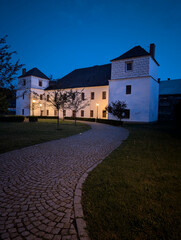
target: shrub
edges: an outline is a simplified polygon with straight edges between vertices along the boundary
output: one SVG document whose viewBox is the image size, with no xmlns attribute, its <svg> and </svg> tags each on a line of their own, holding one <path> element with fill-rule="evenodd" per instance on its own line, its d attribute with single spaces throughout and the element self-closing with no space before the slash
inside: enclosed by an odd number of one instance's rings
<svg viewBox="0 0 181 240">
<path fill-rule="evenodd" d="M 55 116 L 37 116 L 39 120 L 40 119 L 57 119 L 59 117 Z"/>
<path fill-rule="evenodd" d="M 124 124 L 122 123 L 124 122 L 116 120 L 102 119 L 88 118 L 78 118 L 80 117 L 76 118 L 77 120 L 82 121 L 98 122 L 101 123 L 108 124 L 116 126 L 120 126 Z M 74 120 L 74 118 L 72 117 L 65 117 L 65 119 L 70 120 Z"/>
<path fill-rule="evenodd" d="M 38 121 L 38 117 L 34 116 L 30 116 L 28 118 L 30 123 L 31 122 L 37 122 Z"/>
<path fill-rule="evenodd" d="M 7 115 L 9 116 L 6 115 L 2 115 L 4 116 L 0 116 L 0 122 L 23 122 L 25 118 L 24 116 L 12 115 Z"/>
</svg>

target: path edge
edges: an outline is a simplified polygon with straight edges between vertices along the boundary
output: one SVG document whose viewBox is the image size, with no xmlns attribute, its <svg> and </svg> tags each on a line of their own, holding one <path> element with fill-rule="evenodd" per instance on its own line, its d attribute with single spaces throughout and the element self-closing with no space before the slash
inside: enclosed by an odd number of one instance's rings
<svg viewBox="0 0 181 240">
<path fill-rule="evenodd" d="M 79 179 L 75 189 L 74 196 L 74 213 L 76 224 L 78 236 L 80 240 L 91 240 L 88 234 L 88 231 L 86 230 L 87 226 L 86 222 L 84 219 L 83 209 L 82 206 L 81 202 L 82 196 L 82 188 L 83 184 L 88 176 L 88 174 L 104 160 L 110 153 L 103 159 L 94 164 L 84 172 L 84 173 Z"/>
</svg>

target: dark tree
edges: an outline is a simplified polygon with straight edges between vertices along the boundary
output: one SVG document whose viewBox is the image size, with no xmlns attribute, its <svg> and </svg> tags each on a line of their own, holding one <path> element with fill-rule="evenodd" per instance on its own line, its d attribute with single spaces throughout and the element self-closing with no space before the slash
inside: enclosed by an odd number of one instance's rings
<svg viewBox="0 0 181 240">
<path fill-rule="evenodd" d="M 76 89 L 76 91 L 70 90 L 68 93 L 68 105 L 69 109 L 71 109 L 74 113 L 75 124 L 76 126 L 76 116 L 77 112 L 83 109 L 87 106 L 89 106 L 89 104 L 88 100 L 84 98 L 82 94 L 83 94 L 83 88 L 81 91 L 77 91 Z"/>
<path fill-rule="evenodd" d="M 53 90 L 55 91 L 48 92 L 47 96 L 45 96 L 45 100 L 46 100 L 48 105 L 52 106 L 53 108 L 57 110 L 57 117 L 58 115 L 57 122 L 57 128 L 59 128 L 59 116 L 60 111 L 65 112 L 63 111 L 67 108 L 68 98 L 68 92 L 67 92 L 63 90 Z M 64 114 L 63 116 L 63 121 L 64 119 Z"/>
<path fill-rule="evenodd" d="M 0 87 L 13 88 L 13 86 L 12 81 L 15 79 L 18 72 L 21 68 L 22 68 L 23 64 L 19 64 L 19 60 L 18 60 L 14 63 L 12 63 L 12 58 L 15 53 L 16 55 L 16 51 L 12 51 L 12 52 L 8 49 L 11 47 L 7 45 L 6 42 L 7 34 L 5 37 L 1 38 L 0 39 Z"/>
<path fill-rule="evenodd" d="M 110 113 L 114 116 L 118 118 L 120 120 L 124 117 L 125 111 L 127 106 L 125 102 L 123 101 L 118 101 L 120 100 L 113 102 L 111 102 L 105 109 L 106 111 Z"/>
<path fill-rule="evenodd" d="M 1 38 L 0 39 L 0 88 L 8 88 L 13 91 L 14 87 L 12 83 L 13 81 L 16 77 L 17 73 L 21 68 L 23 65 L 24 64 L 19 64 L 19 60 L 18 60 L 14 63 L 12 63 L 12 58 L 15 53 L 16 55 L 16 51 L 9 51 L 10 45 L 9 47 L 6 43 L 7 34 L 5 37 Z M 0 97 L 0 103 L 1 101 L 0 108 L 0 112 L 5 113 L 7 112 L 7 109 L 9 104 L 7 98 L 7 96 L 3 93 L 5 92 L 1 92 Z"/>
</svg>

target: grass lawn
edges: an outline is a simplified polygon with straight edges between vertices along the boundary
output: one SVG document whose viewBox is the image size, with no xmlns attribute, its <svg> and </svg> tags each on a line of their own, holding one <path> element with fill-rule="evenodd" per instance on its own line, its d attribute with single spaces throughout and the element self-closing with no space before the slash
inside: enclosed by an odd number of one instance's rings
<svg viewBox="0 0 181 240">
<path fill-rule="evenodd" d="M 3 153 L 11 150 L 18 149 L 28 146 L 34 145 L 35 144 L 66 137 L 76 134 L 81 133 L 91 128 L 89 127 L 91 126 L 80 123 L 77 123 L 77 126 L 75 126 L 73 121 L 64 121 L 64 122 L 60 124 L 60 130 L 57 130 L 56 119 L 39 119 L 38 122 L 8 123 L 0 122 L 0 153 Z"/>
<path fill-rule="evenodd" d="M 92 240 L 156 240 L 181 240 L 181 234 L 180 218 L 181 214 L 181 193 L 180 182 L 181 170 L 180 166 L 181 158 L 181 134 L 170 126 L 166 125 L 148 125 L 126 125 L 130 132 L 130 136 L 119 148 L 114 151 L 95 169 L 90 174 L 84 184 L 83 193 L 83 206 L 85 217 L 88 223 L 88 230 Z"/>
</svg>

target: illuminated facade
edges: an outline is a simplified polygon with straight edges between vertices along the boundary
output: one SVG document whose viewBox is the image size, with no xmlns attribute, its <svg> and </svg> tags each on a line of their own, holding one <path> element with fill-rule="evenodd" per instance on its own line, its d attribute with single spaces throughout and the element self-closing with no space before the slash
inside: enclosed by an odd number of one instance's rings
<svg viewBox="0 0 181 240">
<path fill-rule="evenodd" d="M 59 89 L 70 90 L 70 89 L 84 92 L 84 96 L 89 102 L 89 106 L 77 113 L 77 117 L 88 118 L 117 119 L 105 112 L 105 108 L 110 102 L 118 100 L 125 101 L 127 105 L 126 115 L 124 117 L 124 121 L 147 122 L 157 121 L 158 117 L 158 109 L 159 85 L 157 77 L 158 73 L 158 66 L 159 66 L 154 57 L 155 51 L 155 45 L 150 43 L 150 52 L 148 52 L 138 45 L 119 57 L 111 60 L 111 64 L 109 64 L 80 69 L 75 70 L 55 82 L 49 80 L 48 77 L 36 68 L 32 69 L 28 72 L 24 72 L 19 78 L 17 94 L 17 115 L 56 116 L 56 109 L 49 105 L 45 99 L 51 92 Z M 23 94 L 28 92 L 38 92 L 39 99 L 33 99 L 32 94 Z M 70 109 L 66 109 L 65 115 L 71 117 L 73 113 Z M 59 117 L 63 117 L 63 113 L 61 112 Z"/>
</svg>

